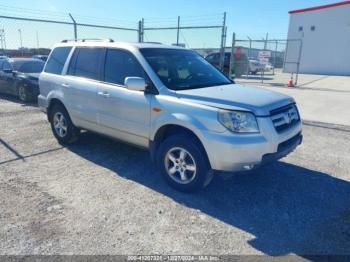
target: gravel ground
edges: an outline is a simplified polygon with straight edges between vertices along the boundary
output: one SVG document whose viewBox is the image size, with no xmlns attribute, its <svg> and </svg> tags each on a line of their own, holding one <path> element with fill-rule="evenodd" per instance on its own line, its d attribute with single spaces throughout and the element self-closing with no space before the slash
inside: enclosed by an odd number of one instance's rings
<svg viewBox="0 0 350 262">
<path fill-rule="evenodd" d="M 263 254 L 276 255 L 295 254 L 303 256 L 309 254 L 350 254 L 350 129 L 331 125 L 308 123 L 304 126 L 304 143 L 292 154 L 283 160 L 252 173 L 236 174 L 230 178 L 217 176 L 207 189 L 196 194 L 183 194 L 170 189 L 163 181 L 152 165 L 147 152 L 91 133 L 84 133 L 77 144 L 65 148 L 57 143 L 52 134 L 45 116 L 33 105 L 25 106 L 8 97 L 0 97 L 0 254 L 214 254 Z"/>
</svg>

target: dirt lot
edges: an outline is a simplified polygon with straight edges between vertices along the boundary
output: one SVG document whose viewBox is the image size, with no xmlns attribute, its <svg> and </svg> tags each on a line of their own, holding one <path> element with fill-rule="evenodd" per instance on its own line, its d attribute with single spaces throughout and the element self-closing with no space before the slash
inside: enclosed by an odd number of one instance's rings
<svg viewBox="0 0 350 262">
<path fill-rule="evenodd" d="M 249 174 L 238 174 L 227 180 L 217 176 L 207 189 L 197 194 L 185 194 L 174 191 L 165 184 L 152 166 L 147 152 L 89 133 L 84 133 L 78 143 L 69 147 L 63 147 L 56 142 L 44 115 L 34 106 L 25 106 L 8 97 L 0 98 L 0 254 L 204 254 L 268 254 L 272 255 L 295 254 L 350 254 L 350 129 L 340 126 L 319 124 L 315 126 L 311 123 L 304 125 L 304 143 L 293 154 L 279 162 Z"/>
</svg>

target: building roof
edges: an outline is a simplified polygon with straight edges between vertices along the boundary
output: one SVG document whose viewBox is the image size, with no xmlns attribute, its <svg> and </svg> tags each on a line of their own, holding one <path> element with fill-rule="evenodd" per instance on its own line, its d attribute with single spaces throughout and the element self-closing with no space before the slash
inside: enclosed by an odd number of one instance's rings
<svg viewBox="0 0 350 262">
<path fill-rule="evenodd" d="M 350 5 L 350 1 L 342 1 L 344 2 L 339 2 L 331 4 L 330 4 L 319 6 L 308 8 L 295 10 L 289 11 L 289 14 L 303 13 L 306 12 L 315 11 L 325 9 L 341 6 L 346 5 Z"/>
</svg>

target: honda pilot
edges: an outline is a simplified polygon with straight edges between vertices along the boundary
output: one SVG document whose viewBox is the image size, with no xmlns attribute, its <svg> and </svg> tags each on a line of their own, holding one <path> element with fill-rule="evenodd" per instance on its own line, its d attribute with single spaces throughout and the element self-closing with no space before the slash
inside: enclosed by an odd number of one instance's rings
<svg viewBox="0 0 350 262">
<path fill-rule="evenodd" d="M 270 162 L 278 160 L 293 151 L 302 141 L 301 119 L 294 99 L 288 96 L 260 88 L 236 84 L 194 51 L 180 47 L 146 43 L 119 43 L 111 41 L 82 40 L 78 41 L 64 41 L 54 46 L 39 80 L 40 94 L 38 98 L 39 105 L 47 115 L 54 135 L 61 144 L 74 143 L 78 138 L 82 129 L 98 133 L 148 149 L 153 162 L 165 180 L 173 187 L 182 191 L 191 192 L 207 186 L 217 171 L 229 172 L 248 171 Z"/>
</svg>

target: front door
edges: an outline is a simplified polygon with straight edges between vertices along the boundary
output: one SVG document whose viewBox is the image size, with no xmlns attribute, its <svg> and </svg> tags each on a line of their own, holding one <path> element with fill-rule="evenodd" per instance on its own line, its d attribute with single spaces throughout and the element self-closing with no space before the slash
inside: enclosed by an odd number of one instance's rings
<svg viewBox="0 0 350 262">
<path fill-rule="evenodd" d="M 141 66 L 133 55 L 127 51 L 116 49 L 107 49 L 104 66 L 103 79 L 103 84 L 99 85 L 97 93 L 98 122 L 103 129 L 104 133 L 141 146 L 147 146 L 148 142 L 150 125 L 150 102 L 152 95 L 137 91 L 128 90 L 124 85 L 124 81 L 126 77 L 140 77 L 147 78 Z"/>
</svg>

